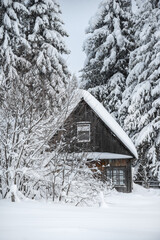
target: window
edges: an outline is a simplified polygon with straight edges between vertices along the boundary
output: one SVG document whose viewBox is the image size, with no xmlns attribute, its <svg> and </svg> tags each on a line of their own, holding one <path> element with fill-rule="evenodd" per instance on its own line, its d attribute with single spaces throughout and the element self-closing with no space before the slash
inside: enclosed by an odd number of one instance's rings
<svg viewBox="0 0 160 240">
<path fill-rule="evenodd" d="M 90 123 L 80 122 L 81 123 L 77 123 L 77 138 L 78 142 L 90 142 Z"/>
<path fill-rule="evenodd" d="M 112 181 L 113 185 L 116 186 L 126 186 L 126 183 L 125 170 L 123 167 L 119 168 L 121 167 L 117 167 L 113 168 L 107 168 L 106 171 L 107 179 L 113 180 Z"/>
</svg>

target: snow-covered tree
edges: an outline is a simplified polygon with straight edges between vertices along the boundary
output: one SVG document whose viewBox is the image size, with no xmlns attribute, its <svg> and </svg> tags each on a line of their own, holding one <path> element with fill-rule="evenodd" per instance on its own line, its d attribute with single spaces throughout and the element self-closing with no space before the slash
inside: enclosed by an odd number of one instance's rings
<svg viewBox="0 0 160 240">
<path fill-rule="evenodd" d="M 30 157 L 39 145 L 40 141 L 35 130 L 36 122 L 39 123 L 38 119 L 34 121 L 33 118 L 33 113 L 30 109 L 31 105 L 28 98 L 28 90 L 25 85 L 20 82 L 16 79 L 16 85 L 14 84 L 10 85 L 10 89 L 4 93 L 4 99 L 0 109 L 0 122 L 1 120 L 0 129 L 0 152 L 1 164 L 2 190 L 2 196 L 0 197 L 7 198 L 8 194 L 12 194 L 15 201 L 15 192 L 11 193 L 12 190 L 19 189 L 16 191 L 22 191 L 22 185 L 23 181 L 27 186 L 27 182 L 24 181 L 25 176 L 25 171 L 33 169 L 33 159 L 30 159 Z M 38 158 L 37 160 L 37 167 L 38 165 Z"/>
<path fill-rule="evenodd" d="M 63 55 L 69 53 L 64 41 L 64 37 L 68 36 L 66 32 L 63 28 L 63 22 L 61 19 L 61 14 L 60 7 L 56 0 L 49 0 L 45 1 L 41 0 L 38 1 L 34 0 L 28 0 L 27 3 L 27 8 L 29 9 L 30 15 L 29 19 L 25 22 L 28 24 L 26 29 L 27 39 L 31 47 L 29 51 L 26 53 L 27 59 L 29 59 L 32 65 L 30 72 L 28 72 L 26 76 L 28 80 L 27 85 L 32 93 L 35 92 L 34 97 L 32 100 L 38 106 L 39 110 L 43 112 L 44 109 L 48 108 L 50 114 L 54 112 L 56 113 L 60 107 L 64 104 L 67 85 L 68 83 L 68 79 L 70 75 L 66 64 Z"/>
<path fill-rule="evenodd" d="M 67 97 L 68 89 L 68 81 L 69 73 L 65 62 L 62 55 L 67 53 L 63 39 L 67 34 L 62 28 L 62 22 L 59 16 L 60 12 L 58 3 L 55 1 L 10 1 L 1 0 L 0 4 L 1 20 L 0 24 L 0 98 L 0 189 L 1 197 L 4 198 L 8 196 L 15 200 L 17 194 L 21 195 L 20 192 L 34 199 L 35 195 L 32 190 L 38 190 L 44 183 L 43 169 L 41 167 L 44 159 L 43 154 L 47 146 L 48 134 L 50 131 L 50 121 L 55 118 L 55 114 L 59 111 Z M 52 130 L 56 127 L 52 125 Z"/>
<path fill-rule="evenodd" d="M 147 1 L 147 2 L 143 4 L 135 26 L 136 31 L 135 36 L 137 47 L 130 55 L 130 72 L 127 78 L 127 84 L 126 89 L 123 94 L 123 103 L 119 111 L 121 123 L 132 138 L 137 148 L 139 154 L 139 158 L 136 171 L 137 179 L 145 181 L 147 180 L 160 179 L 160 106 L 160 35 L 160 10 L 157 6 L 158 2 Z"/>
<path fill-rule="evenodd" d="M 1 170 L 1 196 L 5 198 L 14 182 L 14 173 L 15 155 L 19 153 L 15 145 L 18 141 L 18 137 L 16 137 L 20 135 L 20 129 L 18 130 L 19 121 L 17 117 L 19 113 L 19 106 L 24 104 L 23 100 L 22 95 L 19 94 L 19 90 L 22 89 L 21 82 L 22 76 L 28 71 L 31 66 L 30 62 L 26 59 L 23 53 L 22 48 L 27 49 L 30 47 L 27 42 L 24 32 L 24 24 L 21 18 L 28 18 L 29 12 L 25 6 L 23 1 L 8 1 L 2 0 L 0 3 L 0 19 L 1 17 L 0 26 L 0 114 L 1 121 L 0 128 L 0 134 L 1 138 L 0 143 L 0 156 L 1 160 L 0 164 Z M 16 163 L 18 166 L 18 158 Z"/>
<path fill-rule="evenodd" d="M 124 1 L 120 0 L 105 0 L 100 3 L 97 13 L 90 19 L 89 26 L 86 31 L 88 37 L 84 43 L 84 50 L 87 56 L 84 67 L 82 71 L 82 83 L 83 87 L 87 89 L 90 88 L 90 90 L 104 105 L 109 111 L 111 113 L 116 117 L 121 100 L 121 95 L 124 89 L 125 84 L 125 80 L 128 74 L 128 70 L 129 54 L 134 47 L 131 14 L 129 10 L 129 1 L 123 6 Z"/>
<path fill-rule="evenodd" d="M 28 70 L 31 66 L 30 62 L 25 59 L 22 48 L 24 48 L 28 50 L 29 46 L 26 40 L 25 35 L 23 32 L 24 27 L 24 23 L 21 21 L 22 17 L 27 18 L 29 13 L 27 9 L 24 4 L 24 1 L 11 1 L 1 0 L 0 5 L 0 82 L 5 88 L 9 87 L 11 82 L 14 81 L 16 82 L 16 79 L 21 77 L 24 72 Z"/>
</svg>

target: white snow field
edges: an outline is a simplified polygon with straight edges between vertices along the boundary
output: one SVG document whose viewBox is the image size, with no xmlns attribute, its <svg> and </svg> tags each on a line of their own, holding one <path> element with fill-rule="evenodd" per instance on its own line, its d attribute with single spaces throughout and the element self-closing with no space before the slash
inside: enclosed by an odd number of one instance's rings
<svg viewBox="0 0 160 240">
<path fill-rule="evenodd" d="M 160 240 L 160 190 L 146 190 L 136 185 L 133 193 L 127 194 L 114 192 L 108 195 L 106 199 L 107 207 L 99 207 L 98 205 L 93 207 L 76 207 L 64 204 L 62 205 L 53 203 L 39 202 L 29 200 L 15 203 L 12 203 L 7 200 L 0 200 L 0 240 Z"/>
</svg>

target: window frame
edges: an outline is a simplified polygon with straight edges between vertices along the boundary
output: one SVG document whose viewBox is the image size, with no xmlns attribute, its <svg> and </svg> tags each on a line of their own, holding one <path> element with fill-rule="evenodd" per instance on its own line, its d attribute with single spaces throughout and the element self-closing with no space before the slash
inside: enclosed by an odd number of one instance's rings
<svg viewBox="0 0 160 240">
<path fill-rule="evenodd" d="M 106 178 L 110 180 L 115 187 L 125 187 L 127 186 L 126 177 L 126 167 L 107 167 L 106 170 L 105 175 L 106 173 Z M 123 185 L 122 183 L 123 181 Z"/>
<path fill-rule="evenodd" d="M 77 141 L 78 143 L 82 143 L 85 142 L 86 143 L 91 141 L 91 123 L 89 122 L 83 121 L 81 122 L 77 122 L 77 126 L 76 124 L 77 130 Z M 83 127 L 85 125 L 89 127 L 88 135 L 88 139 L 82 139 L 84 140 L 79 139 L 79 134 L 80 130 L 79 132 L 78 127 Z M 82 130 L 81 132 L 83 132 Z"/>
</svg>

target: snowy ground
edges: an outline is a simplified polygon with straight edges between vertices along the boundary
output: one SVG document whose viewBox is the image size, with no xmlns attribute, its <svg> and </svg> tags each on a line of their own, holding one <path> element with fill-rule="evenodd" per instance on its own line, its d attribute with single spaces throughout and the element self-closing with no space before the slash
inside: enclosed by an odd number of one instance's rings
<svg viewBox="0 0 160 240">
<path fill-rule="evenodd" d="M 76 207 L 65 205 L 61 205 L 57 204 L 31 201 L 25 201 L 17 203 L 12 203 L 6 200 L 0 200 L 0 240 L 160 240 L 160 190 L 144 190 L 140 187 L 136 186 L 134 192 L 130 194 L 114 193 L 108 196 L 107 201 L 108 208 L 96 207 Z"/>
</svg>

